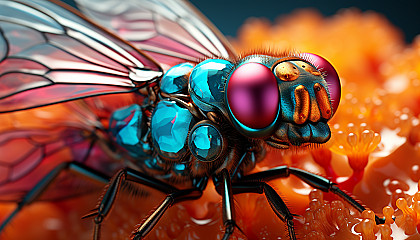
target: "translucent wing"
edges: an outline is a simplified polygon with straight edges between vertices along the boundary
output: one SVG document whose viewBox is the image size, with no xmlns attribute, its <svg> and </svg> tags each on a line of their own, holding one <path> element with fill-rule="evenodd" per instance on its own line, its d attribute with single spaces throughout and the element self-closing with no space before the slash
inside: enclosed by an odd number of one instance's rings
<svg viewBox="0 0 420 240">
<path fill-rule="evenodd" d="M 81 129 L 65 126 L 47 130 L 45 129 L 24 129 L 2 132 L 0 135 L 0 151 L 3 155 L 0 159 L 0 201 L 17 201 L 23 197 L 25 193 L 32 189 L 44 176 L 61 163 L 66 162 L 75 161 L 94 168 L 98 169 L 98 163 L 95 159 L 100 158 L 102 166 L 99 169 L 103 170 L 104 166 L 110 168 L 115 167 L 116 162 L 108 165 L 107 158 L 94 142 L 93 139 L 88 140 Z M 62 180 L 61 185 L 66 184 L 66 188 L 55 188 L 62 190 L 57 191 L 53 191 L 54 195 L 43 196 L 43 198 L 60 198 L 75 194 L 75 190 L 82 192 L 90 187 L 87 185 L 74 190 L 70 186 L 75 180 L 64 182 Z M 109 168 L 105 173 L 113 173 Z"/>
<path fill-rule="evenodd" d="M 111 30 L 122 38 L 130 42 L 139 49 L 145 51 L 161 64 L 165 69 L 182 61 L 194 61 L 205 58 L 214 57 L 228 58 L 235 59 L 236 55 L 233 49 L 228 42 L 218 30 L 197 10 L 192 5 L 185 1 L 181 0 L 127 0 L 123 1 L 117 0 L 75 0 L 79 8 L 84 14 L 105 27 Z"/>
<path fill-rule="evenodd" d="M 132 92 L 118 95 L 97 96 L 88 99 L 93 102 L 89 104 L 82 100 L 5 114 L 0 114 L 0 163 L 0 201 L 18 201 L 29 191 L 47 174 L 61 163 L 66 162 L 78 162 L 108 176 L 112 176 L 116 171 L 124 167 L 124 162 L 113 157 L 117 156 L 109 148 L 111 143 L 107 136 L 104 124 L 109 122 L 110 113 L 113 109 L 138 101 L 138 96 L 134 97 Z M 84 178 L 66 171 L 50 186 L 48 191 L 42 194 L 42 200 L 58 199 L 85 193 L 104 186 L 91 183 L 88 178 Z M 102 117 L 96 114 L 101 113 Z"/>
<path fill-rule="evenodd" d="M 46 107 L 4 114 L 0 114 L 0 156 L 0 200 L 17 201 L 39 181 L 46 174 L 62 162 L 69 161 L 74 161 L 85 162 L 87 158 L 90 146 L 93 138 L 89 138 L 87 133 L 94 132 L 94 127 L 97 121 L 93 116 L 74 114 L 72 108 L 67 107 L 68 103 Z M 73 148 L 78 149 L 78 154 L 73 154 Z M 83 117 L 84 121 L 80 121 Z"/>
<path fill-rule="evenodd" d="M 132 91 L 161 76 L 162 72 L 160 66 L 144 54 L 137 50 L 128 43 L 92 23 L 76 13 L 57 4 L 40 0 L 0 1 L 0 112 L 8 112 L 25 109 L 92 96 L 99 95 Z"/>
</svg>

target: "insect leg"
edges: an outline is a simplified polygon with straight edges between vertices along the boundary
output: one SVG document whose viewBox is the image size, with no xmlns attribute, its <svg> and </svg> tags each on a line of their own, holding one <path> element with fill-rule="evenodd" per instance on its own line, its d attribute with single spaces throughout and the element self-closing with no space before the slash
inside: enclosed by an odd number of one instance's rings
<svg viewBox="0 0 420 240">
<path fill-rule="evenodd" d="M 229 173 L 226 169 L 222 169 L 219 175 L 213 178 L 215 183 L 217 192 L 222 196 L 222 211 L 223 221 L 225 228 L 225 232 L 223 240 L 228 240 L 233 233 L 235 228 L 237 226 L 235 220 L 235 215 L 233 201 L 233 197 L 231 181 Z"/>
<path fill-rule="evenodd" d="M 148 234 L 169 207 L 178 202 L 186 200 L 195 199 L 201 197 L 203 189 L 204 189 L 208 181 L 199 181 L 195 188 L 180 190 L 166 183 L 130 168 L 126 168 L 118 172 L 111 180 L 104 194 L 98 207 L 90 213 L 82 218 L 86 218 L 95 216 L 94 221 L 95 225 L 94 232 L 94 240 L 100 239 L 100 232 L 101 224 L 104 219 L 109 213 L 113 205 L 121 187 L 126 181 L 134 182 L 140 184 L 153 188 L 167 194 L 167 196 L 159 206 L 144 222 L 135 232 L 132 237 L 134 239 L 140 239 Z"/>
<path fill-rule="evenodd" d="M 82 218 L 94 217 L 94 221 L 95 225 L 94 230 L 94 235 L 93 239 L 100 239 L 100 232 L 101 224 L 104 219 L 109 213 L 115 202 L 117 196 L 122 185 L 127 181 L 129 181 L 144 185 L 158 190 L 164 193 L 168 194 L 177 191 L 177 189 L 163 182 L 153 178 L 135 170 L 129 168 L 123 169 L 116 173 L 107 186 L 105 192 L 101 198 L 100 202 L 97 208 L 93 210 Z"/>
<path fill-rule="evenodd" d="M 174 204 L 187 200 L 191 200 L 200 198 L 204 189 L 207 184 L 207 178 L 203 181 L 199 181 L 196 186 L 196 187 L 189 189 L 182 190 L 178 190 L 174 192 L 167 195 L 166 197 L 157 208 L 141 225 L 133 234 L 132 237 L 133 240 L 138 240 L 142 239 L 150 232 L 166 211 L 170 207 Z"/>
<path fill-rule="evenodd" d="M 7 225 L 16 215 L 22 208 L 32 203 L 38 199 L 45 191 L 50 185 L 60 174 L 62 172 L 67 170 L 79 173 L 92 179 L 98 181 L 102 183 L 108 183 L 108 178 L 95 170 L 81 164 L 77 162 L 66 162 L 61 164 L 56 167 L 51 171 L 34 186 L 22 199 L 17 205 L 17 206 L 1 224 L 0 227 L 0 233 Z"/>
<path fill-rule="evenodd" d="M 249 153 L 247 152 L 245 152 L 242 156 L 238 162 L 238 164 L 237 164 L 235 169 L 231 172 L 231 178 L 233 178 L 237 173 L 239 168 L 243 162 L 245 158 L 246 158 Z M 254 158 L 255 158 L 254 154 L 250 155 Z"/>
<path fill-rule="evenodd" d="M 321 190 L 325 192 L 329 191 L 334 193 L 342 198 L 349 203 L 354 207 L 360 212 L 362 212 L 367 209 L 363 206 L 354 199 L 344 192 L 337 187 L 337 185 L 326 178 L 300 169 L 286 166 L 279 166 L 281 167 L 274 168 L 264 171 L 248 175 L 240 178 L 238 182 L 251 182 L 260 181 L 264 182 L 275 179 L 287 177 L 291 174 L 297 177 L 309 185 L 313 187 Z M 385 222 L 385 218 L 380 218 L 375 215 L 376 224 L 382 224 Z"/>
<path fill-rule="evenodd" d="M 275 214 L 284 222 L 285 222 L 288 228 L 289 238 L 292 240 L 296 240 L 296 236 L 294 228 L 293 215 L 289 210 L 286 204 L 278 194 L 271 186 L 264 182 L 245 182 L 243 183 L 232 183 L 232 189 L 234 194 L 245 193 L 254 193 L 265 194 L 266 198 Z"/>
<path fill-rule="evenodd" d="M 334 183 L 323 177 L 303 170 L 295 168 L 289 167 L 290 173 L 296 176 L 311 186 L 326 192 L 330 191 L 337 195 L 349 203 L 354 207 L 360 212 L 366 210 L 364 206 L 363 206 L 350 196 L 344 192 Z M 379 218 L 375 213 L 375 220 L 376 224 L 381 224 L 385 223 L 385 218 Z"/>
</svg>

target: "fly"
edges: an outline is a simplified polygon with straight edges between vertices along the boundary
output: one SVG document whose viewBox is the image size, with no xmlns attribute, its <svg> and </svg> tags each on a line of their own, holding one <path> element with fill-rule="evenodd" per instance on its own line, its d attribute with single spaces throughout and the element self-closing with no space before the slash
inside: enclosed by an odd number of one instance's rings
<svg viewBox="0 0 420 240">
<path fill-rule="evenodd" d="M 229 239 L 236 228 L 233 200 L 236 193 L 263 193 L 272 209 L 287 226 L 290 239 L 296 239 L 292 214 L 278 193 L 266 181 L 293 175 L 315 188 L 335 193 L 361 212 L 366 209 L 327 179 L 294 167 L 281 166 L 253 174 L 248 174 L 264 156 L 264 148 L 269 147 L 284 149 L 304 147 L 327 142 L 331 135 L 328 122 L 336 111 L 340 100 L 340 81 L 335 69 L 327 60 L 317 55 L 308 53 L 256 54 L 239 57 L 219 31 L 188 2 L 171 0 L 104 1 L 76 0 L 80 12 L 55 1 L 28 0 L 0 1 L 0 112 L 5 114 L 81 99 L 86 101 L 74 105 L 68 119 L 40 129 L 15 129 L 0 133 L 0 151 L 4 151 L 15 141 L 29 142 L 22 151 L 30 153 L 41 151 L 42 155 L 18 154 L 11 159 L 1 160 L 0 198 L 18 202 L 17 208 L 0 226 L 1 231 L 22 208 L 40 198 L 47 187 L 61 172 L 71 170 L 102 181 L 114 174 L 97 208 L 85 216 L 94 218 L 94 239 L 99 239 L 101 224 L 112 208 L 117 194 L 124 183 L 129 182 L 154 188 L 164 193 L 166 197 L 132 235 L 132 239 L 142 239 L 148 234 L 170 206 L 183 201 L 200 198 L 209 180 L 213 180 L 217 191 L 222 197 L 222 214 L 225 231 L 223 239 Z M 54 167 L 47 168 L 46 160 L 65 147 L 72 149 L 72 160 L 56 159 Z M 106 105 L 100 95 L 125 93 Z M 92 156 L 99 149 L 106 150 L 103 158 Z M 124 164 L 116 163 L 112 156 L 123 156 Z M 85 121 L 69 122 L 74 114 Z M 383 219 L 376 217 L 376 223 L 384 223 Z M 19 162 L 26 162 L 25 172 Z M 115 166 L 121 169 L 115 172 Z"/>
</svg>

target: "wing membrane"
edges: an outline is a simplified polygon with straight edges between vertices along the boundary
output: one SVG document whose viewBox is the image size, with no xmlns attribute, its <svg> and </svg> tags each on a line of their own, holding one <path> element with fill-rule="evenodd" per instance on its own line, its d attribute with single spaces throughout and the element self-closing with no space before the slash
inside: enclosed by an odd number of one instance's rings
<svg viewBox="0 0 420 240">
<path fill-rule="evenodd" d="M 91 104 L 86 104 L 84 100 L 76 101 L 39 108 L 0 115 L 0 174 L 0 201 L 18 201 L 40 181 L 49 172 L 63 162 L 78 162 L 104 174 L 110 176 L 116 171 L 122 168 L 124 163 L 113 158 L 113 154 L 109 148 L 110 143 L 105 131 L 106 127 L 102 123 L 107 124 L 110 112 L 122 105 L 132 103 L 139 99 L 130 93 L 126 93 L 119 96 L 110 95 L 85 99 Z M 91 191 L 92 187 L 86 179 L 79 176 L 65 172 L 49 187 L 48 193 L 43 193 L 42 199 L 58 199 L 85 193 Z M 66 179 L 62 182 L 62 175 Z"/>
<path fill-rule="evenodd" d="M 0 151 L 2 154 L 0 161 L 0 201 L 18 201 L 30 190 L 50 171 L 61 163 L 69 161 L 74 161 L 82 163 L 86 165 L 92 165 L 97 169 L 97 156 L 92 157 L 98 150 L 96 145 L 92 145 L 93 142 L 88 140 L 83 134 L 81 129 L 65 126 L 47 130 L 45 129 L 21 129 L 10 131 L 5 131 L 0 134 Z M 63 189 L 62 193 L 56 196 L 70 194 L 71 189 Z M 101 164 L 106 164 L 106 156 L 103 155 Z"/>
<path fill-rule="evenodd" d="M 147 83 L 160 77 L 162 73 L 161 67 L 149 57 L 117 37 L 87 20 L 78 14 L 51 2 L 35 0 L 36 1 L 0 1 L 0 112 L 8 112 L 36 107 L 92 96 L 133 91 Z"/>
<path fill-rule="evenodd" d="M 167 68 L 181 61 L 196 61 L 200 59 L 212 57 L 229 58 L 236 58 L 236 54 L 228 42 L 218 30 L 196 9 L 192 5 L 185 1 L 173 0 L 128 0 L 124 1 L 114 0 L 75 0 L 78 6 L 84 14 L 115 33 L 130 42 L 139 49 L 145 51 L 156 60 Z"/>
</svg>

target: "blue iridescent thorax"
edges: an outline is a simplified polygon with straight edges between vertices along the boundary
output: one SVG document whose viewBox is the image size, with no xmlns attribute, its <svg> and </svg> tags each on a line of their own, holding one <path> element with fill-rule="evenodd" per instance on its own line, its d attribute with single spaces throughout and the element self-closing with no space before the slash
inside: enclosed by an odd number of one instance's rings
<svg viewBox="0 0 420 240">
<path fill-rule="evenodd" d="M 158 103 L 153 113 L 151 121 L 151 135 L 155 149 L 163 159 L 178 161 L 183 158 L 187 152 L 186 140 L 190 129 L 194 124 L 195 122 L 191 113 L 187 109 L 177 105 L 175 101 L 171 101 L 163 100 Z"/>
</svg>

